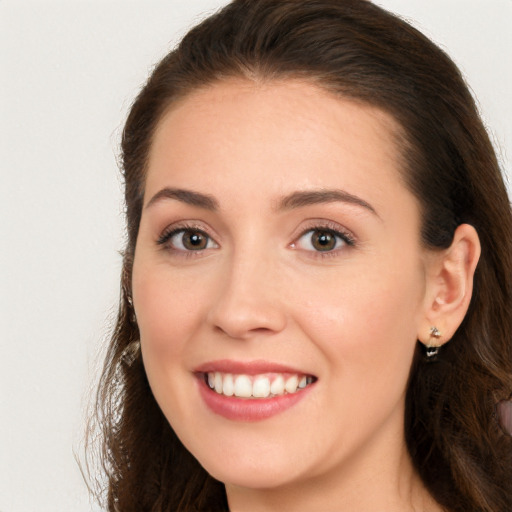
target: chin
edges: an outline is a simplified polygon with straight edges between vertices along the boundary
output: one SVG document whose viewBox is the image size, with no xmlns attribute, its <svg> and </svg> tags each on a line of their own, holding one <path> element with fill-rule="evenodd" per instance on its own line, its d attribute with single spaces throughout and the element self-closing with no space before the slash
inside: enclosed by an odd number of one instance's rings
<svg viewBox="0 0 512 512">
<path fill-rule="evenodd" d="M 253 436 L 239 437 L 235 432 L 230 442 L 222 436 L 211 438 L 206 442 L 197 443 L 197 437 L 188 439 L 190 443 L 184 438 L 185 445 L 206 471 L 214 478 L 225 484 L 239 487 L 257 489 L 268 489 L 280 487 L 301 480 L 305 474 L 310 474 L 313 461 L 303 452 L 297 449 L 297 443 L 287 443 L 285 438 L 275 438 L 271 442 L 268 437 L 265 442 Z M 201 441 L 205 440 L 206 435 Z"/>
<path fill-rule="evenodd" d="M 300 480 L 300 476 L 301 472 L 295 469 L 280 467 L 276 467 L 272 464 L 258 464 L 256 460 L 255 464 L 243 463 L 228 467 L 224 465 L 205 465 L 203 466 L 211 476 L 225 484 L 225 485 L 257 490 L 270 489 L 275 489 Z"/>
</svg>

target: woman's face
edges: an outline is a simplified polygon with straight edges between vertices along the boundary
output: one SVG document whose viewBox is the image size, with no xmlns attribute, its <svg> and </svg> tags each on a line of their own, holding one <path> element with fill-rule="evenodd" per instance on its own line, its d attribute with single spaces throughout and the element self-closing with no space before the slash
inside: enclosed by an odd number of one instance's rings
<svg viewBox="0 0 512 512">
<path fill-rule="evenodd" d="M 390 117 L 379 110 L 334 97 L 311 85 L 293 81 L 261 84 L 232 79 L 195 92 L 173 107 L 160 122 L 151 148 L 144 203 L 133 269 L 133 291 L 144 363 L 154 396 L 183 444 L 213 476 L 231 486 L 272 488 L 341 472 L 385 467 L 403 455 L 404 395 L 425 301 L 426 258 L 420 244 L 420 219 L 417 201 L 400 180 L 398 155 L 393 136 L 396 125 Z"/>
</svg>

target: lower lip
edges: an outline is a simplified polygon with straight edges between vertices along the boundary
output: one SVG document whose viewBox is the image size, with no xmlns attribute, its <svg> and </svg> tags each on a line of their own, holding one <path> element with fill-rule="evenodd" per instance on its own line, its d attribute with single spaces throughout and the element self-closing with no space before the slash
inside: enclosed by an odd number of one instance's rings
<svg viewBox="0 0 512 512">
<path fill-rule="evenodd" d="M 199 389 L 202 398 L 211 411 L 229 420 L 251 422 L 260 421 L 279 414 L 292 407 L 306 397 L 314 383 L 294 393 L 286 394 L 269 398 L 247 399 L 235 397 L 229 397 L 218 393 L 213 390 L 205 383 L 203 379 L 199 379 Z"/>
</svg>

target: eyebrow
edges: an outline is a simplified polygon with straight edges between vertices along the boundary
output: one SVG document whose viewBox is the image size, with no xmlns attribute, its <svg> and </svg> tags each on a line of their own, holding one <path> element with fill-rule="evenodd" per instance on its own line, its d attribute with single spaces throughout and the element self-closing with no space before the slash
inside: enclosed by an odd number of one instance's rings
<svg viewBox="0 0 512 512">
<path fill-rule="evenodd" d="M 342 202 L 356 205 L 366 209 L 378 217 L 380 217 L 373 206 L 361 198 L 342 190 L 336 189 L 320 189 L 322 190 L 298 191 L 284 197 L 278 204 L 278 210 L 288 210 L 317 204 L 337 202 Z"/>
<path fill-rule="evenodd" d="M 278 204 L 277 210 L 290 210 L 312 205 L 319 204 L 337 202 L 343 202 L 356 205 L 366 209 L 378 217 L 379 216 L 375 209 L 368 202 L 357 196 L 342 190 L 336 189 L 320 189 L 322 190 L 299 191 L 294 192 L 282 198 Z M 207 210 L 214 211 L 219 210 L 219 203 L 213 196 L 185 189 L 171 188 L 167 187 L 162 189 L 153 196 L 144 208 L 148 208 L 154 204 L 165 199 L 174 199 L 190 205 L 199 207 Z"/>
<path fill-rule="evenodd" d="M 199 207 L 207 210 L 214 211 L 218 209 L 219 205 L 216 199 L 210 195 L 184 189 L 172 188 L 166 187 L 159 191 L 150 199 L 145 208 L 148 208 L 159 201 L 166 199 L 174 199 L 190 205 Z"/>
</svg>

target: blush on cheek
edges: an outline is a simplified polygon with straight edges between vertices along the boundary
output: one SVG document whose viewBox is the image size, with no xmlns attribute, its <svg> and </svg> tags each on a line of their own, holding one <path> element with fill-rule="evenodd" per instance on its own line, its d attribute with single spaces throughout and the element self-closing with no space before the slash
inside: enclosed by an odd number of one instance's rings
<svg viewBox="0 0 512 512">
<path fill-rule="evenodd" d="M 134 301 L 138 324 L 141 337 L 141 344 L 153 350 L 166 350 L 169 344 L 168 335 L 172 332 L 173 316 L 169 314 L 170 305 L 167 298 L 162 296 L 158 289 L 154 289 L 145 283 L 140 286 L 134 287 Z"/>
</svg>

